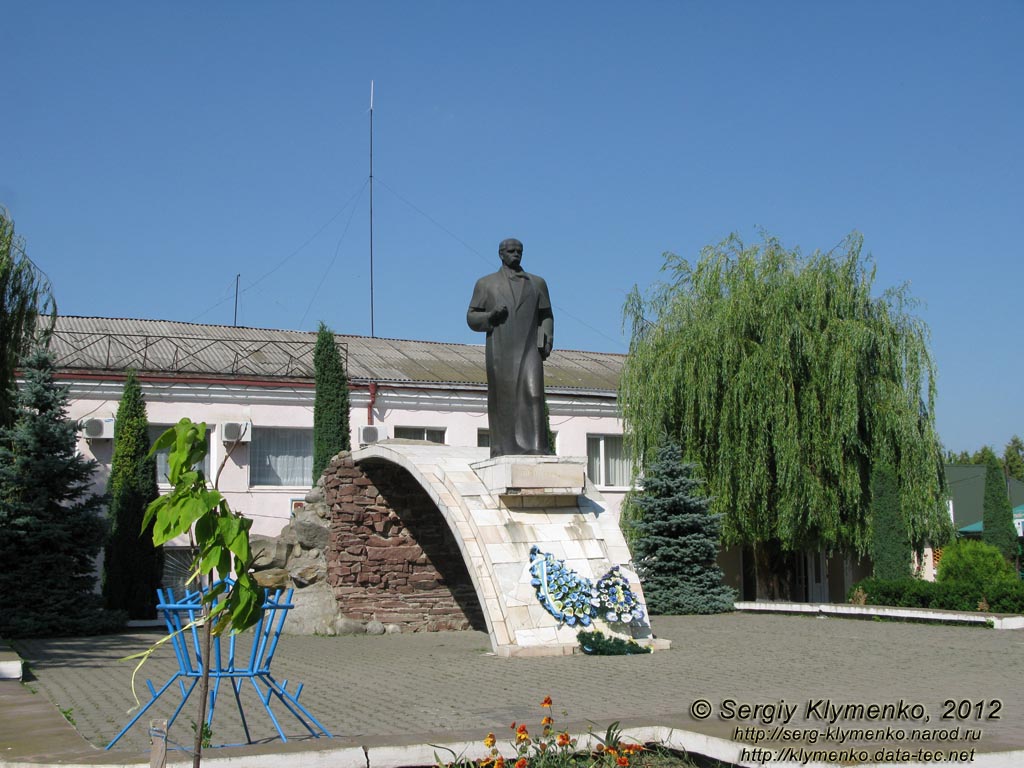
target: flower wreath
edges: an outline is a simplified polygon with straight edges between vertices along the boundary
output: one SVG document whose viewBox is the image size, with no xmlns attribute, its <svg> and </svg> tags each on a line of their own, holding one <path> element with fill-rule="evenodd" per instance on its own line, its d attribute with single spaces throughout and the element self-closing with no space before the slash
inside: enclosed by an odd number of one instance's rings
<svg viewBox="0 0 1024 768">
<path fill-rule="evenodd" d="M 590 579 L 581 576 L 551 554 L 542 552 L 535 544 L 530 552 L 531 585 L 535 588 L 538 601 L 557 620 L 572 626 L 579 624 L 588 628 L 594 618 L 601 618 L 609 623 L 629 623 L 642 621 L 644 613 L 625 576 L 621 574 L 619 566 L 615 566 L 594 585 Z"/>
</svg>

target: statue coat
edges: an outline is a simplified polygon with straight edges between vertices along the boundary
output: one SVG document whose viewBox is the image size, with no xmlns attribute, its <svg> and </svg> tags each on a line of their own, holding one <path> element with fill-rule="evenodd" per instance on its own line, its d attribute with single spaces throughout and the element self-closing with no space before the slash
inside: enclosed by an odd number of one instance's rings
<svg viewBox="0 0 1024 768">
<path fill-rule="evenodd" d="M 496 272 L 481 278 L 476 283 L 467 316 L 468 325 L 475 331 L 486 332 L 486 367 L 488 386 L 488 416 L 491 456 L 534 454 L 548 454 L 545 416 L 542 348 L 553 340 L 553 316 L 546 282 L 540 276 L 503 267 Z M 496 326 L 490 323 L 489 313 L 504 306 L 508 308 L 508 317 Z"/>
</svg>

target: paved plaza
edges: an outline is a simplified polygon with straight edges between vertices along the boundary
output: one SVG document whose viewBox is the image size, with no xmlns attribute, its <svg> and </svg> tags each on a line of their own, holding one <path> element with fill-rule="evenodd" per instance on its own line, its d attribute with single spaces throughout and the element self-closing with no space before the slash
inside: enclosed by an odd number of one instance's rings
<svg viewBox="0 0 1024 768">
<path fill-rule="evenodd" d="M 631 726 L 664 726 L 732 740 L 735 727 L 767 726 L 765 710 L 752 719 L 738 720 L 740 703 L 799 705 L 787 726 L 827 728 L 827 705 L 812 705 L 810 721 L 806 716 L 808 703 L 923 705 L 930 720 L 895 722 L 901 728 L 971 727 L 982 730 L 979 739 L 963 746 L 985 753 L 1024 749 L 1024 697 L 1019 669 L 1024 658 L 1024 631 L 795 616 L 737 614 L 654 618 L 655 634 L 672 640 L 672 650 L 646 656 L 610 657 L 496 658 L 485 634 L 476 632 L 334 637 L 283 636 L 273 667 L 276 679 L 305 683 L 301 700 L 337 738 L 336 745 L 437 743 L 461 738 L 478 742 L 490 730 L 503 737 L 513 720 L 535 726 L 545 713 L 538 704 L 550 694 L 557 723 L 585 731 L 591 723 L 600 731 L 615 720 Z M 32 669 L 31 687 L 73 718 L 82 737 L 94 747 L 103 747 L 130 717 L 132 663 L 117 660 L 141 650 L 160 636 L 156 633 L 87 638 L 18 641 L 17 647 Z M 242 734 L 229 690 L 222 690 L 213 727 L 215 743 L 241 741 Z M 169 647 L 150 658 L 135 684 L 144 701 L 146 676 L 161 684 L 176 667 Z M 113 750 L 121 762 L 148 756 L 149 739 L 141 721 Z M 983 716 L 998 715 L 998 719 L 941 720 L 947 700 L 983 702 Z M 254 736 L 269 739 L 263 751 L 283 748 L 258 704 L 253 701 L 246 708 Z M 51 762 L 26 740 L 4 746 L 0 761 Z M 191 700 L 170 733 L 171 742 L 191 743 Z M 694 719 L 689 710 L 698 698 L 710 701 L 713 713 L 705 720 Z M 838 726 L 876 727 L 878 723 L 840 717 Z M 159 714 L 167 716 L 180 697 L 169 692 Z M 282 717 L 287 734 L 301 736 L 301 726 Z M 298 749 L 323 749 L 325 742 L 303 739 Z M 3 719 L 23 717 L 0 704 Z"/>
</svg>

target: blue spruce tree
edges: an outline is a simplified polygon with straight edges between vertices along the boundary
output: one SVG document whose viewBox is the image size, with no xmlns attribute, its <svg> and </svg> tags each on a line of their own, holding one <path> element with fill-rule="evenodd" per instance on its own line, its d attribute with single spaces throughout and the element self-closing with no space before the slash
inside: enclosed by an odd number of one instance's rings
<svg viewBox="0 0 1024 768">
<path fill-rule="evenodd" d="M 641 578 L 649 614 L 705 614 L 727 612 L 733 609 L 734 591 L 722 584 L 722 573 L 717 561 L 721 523 L 719 516 L 709 513 L 711 499 L 703 493 L 703 481 L 694 476 L 695 465 L 683 462 L 681 447 L 671 442 L 662 446 L 644 474 L 643 489 L 632 497 L 633 556 Z"/>
<path fill-rule="evenodd" d="M 23 361 L 23 387 L 11 393 L 15 406 L 13 426 L 0 429 L 0 580 L 0 636 L 84 635 L 117 629 L 125 621 L 124 613 L 103 611 L 100 596 L 94 593 L 96 558 L 102 546 L 107 528 L 101 514 L 102 498 L 91 493 L 92 479 L 96 464 L 76 453 L 76 424 L 67 419 L 67 392 L 55 382 L 53 360 L 47 352 L 39 349 Z"/>
</svg>

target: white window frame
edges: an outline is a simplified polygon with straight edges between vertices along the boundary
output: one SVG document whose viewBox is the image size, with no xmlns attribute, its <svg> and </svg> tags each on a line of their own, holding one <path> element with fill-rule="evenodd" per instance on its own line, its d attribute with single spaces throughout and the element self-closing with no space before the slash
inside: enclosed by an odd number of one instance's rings
<svg viewBox="0 0 1024 768">
<path fill-rule="evenodd" d="M 417 439 L 439 445 L 447 444 L 447 427 L 398 425 L 394 427 L 392 435 L 397 439 Z M 407 437 L 399 438 L 398 434 L 399 430 L 415 430 L 422 433 L 422 437 L 415 438 Z M 442 436 L 442 440 L 440 443 L 433 441 L 427 439 L 426 435 L 427 431 L 440 432 Z"/>
<path fill-rule="evenodd" d="M 612 485 L 607 482 L 607 463 L 605 446 L 606 438 L 618 438 L 624 442 L 624 437 L 622 434 L 608 433 L 588 433 L 586 437 L 587 442 L 588 472 L 589 477 L 589 464 L 590 460 L 589 445 L 591 439 L 599 439 L 599 451 L 598 468 L 599 480 L 591 479 L 597 487 L 618 490 L 628 490 L 630 485 Z"/>
<path fill-rule="evenodd" d="M 279 425 L 253 425 L 252 441 L 248 443 L 248 458 L 247 471 L 248 477 L 247 481 L 249 489 L 267 489 L 274 490 L 308 488 L 312 487 L 312 459 L 314 447 L 313 442 L 313 428 Z M 258 444 L 258 436 L 262 430 L 292 431 L 308 433 L 310 437 L 310 451 L 309 455 L 310 469 L 304 483 L 292 484 L 281 483 L 281 484 L 254 483 L 254 446 Z"/>
</svg>

